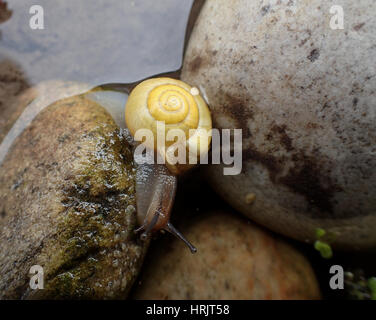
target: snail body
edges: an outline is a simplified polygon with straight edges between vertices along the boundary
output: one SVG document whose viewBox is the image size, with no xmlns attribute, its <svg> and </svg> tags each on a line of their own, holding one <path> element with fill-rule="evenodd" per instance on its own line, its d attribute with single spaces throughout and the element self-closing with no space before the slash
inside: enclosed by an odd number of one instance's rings
<svg viewBox="0 0 376 320">
<path fill-rule="evenodd" d="M 146 239 L 150 233 L 160 230 L 165 230 L 173 234 L 186 243 L 192 252 L 196 252 L 196 248 L 185 239 L 174 227 L 169 220 L 177 185 L 177 177 L 196 165 L 200 156 L 204 155 L 209 151 L 211 130 L 212 125 L 210 112 L 204 100 L 200 95 L 198 90 L 179 80 L 168 78 L 154 78 L 142 82 L 133 89 L 128 98 L 125 109 L 125 123 L 134 140 L 141 141 L 141 137 L 151 136 L 153 138 L 144 140 L 143 145 L 147 150 L 146 155 L 147 161 L 138 165 L 136 184 L 137 214 L 138 221 L 141 226 L 137 231 L 143 231 L 141 238 Z M 181 152 L 183 150 L 183 157 L 176 157 L 176 151 Z M 160 157 L 164 160 L 164 164 L 154 161 Z M 175 141 L 178 136 L 183 137 Z M 159 131 L 161 126 L 163 132 Z"/>
</svg>

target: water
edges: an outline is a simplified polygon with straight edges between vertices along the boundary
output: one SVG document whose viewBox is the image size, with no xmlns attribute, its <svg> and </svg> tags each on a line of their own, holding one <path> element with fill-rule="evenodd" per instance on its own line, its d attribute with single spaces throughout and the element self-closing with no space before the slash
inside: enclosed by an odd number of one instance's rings
<svg viewBox="0 0 376 320">
<path fill-rule="evenodd" d="M 37 4 L 32 0 L 7 0 L 8 8 L 13 11 L 11 18 L 0 24 L 0 62 L 5 59 L 12 60 L 25 74 L 30 84 L 36 84 L 42 81 L 54 79 L 83 82 L 97 85 L 110 82 L 125 83 L 137 81 L 155 74 L 177 70 L 181 67 L 186 27 L 193 0 L 178 1 L 174 0 L 139 0 L 135 1 L 101 0 L 67 0 L 61 1 L 41 0 L 36 2 L 44 8 L 44 30 L 31 30 L 29 22 L 32 16 L 29 12 L 31 6 Z"/>
</svg>

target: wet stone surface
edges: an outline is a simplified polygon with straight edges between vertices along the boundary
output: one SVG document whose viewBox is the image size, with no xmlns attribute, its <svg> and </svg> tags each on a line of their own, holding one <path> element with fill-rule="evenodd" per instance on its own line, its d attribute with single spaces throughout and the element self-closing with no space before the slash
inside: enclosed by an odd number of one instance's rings
<svg viewBox="0 0 376 320">
<path fill-rule="evenodd" d="M 376 224 L 376 162 L 375 158 L 376 132 L 375 94 L 376 82 L 374 35 L 376 24 L 371 18 L 376 9 L 375 1 L 369 0 L 345 3 L 345 30 L 330 29 L 330 4 L 323 0 L 305 1 L 252 2 L 244 0 L 228 1 L 208 0 L 201 12 L 187 49 L 181 79 L 198 87 L 207 98 L 212 112 L 214 127 L 243 129 L 243 172 L 236 176 L 224 176 L 222 166 L 209 166 L 207 172 L 213 187 L 234 207 L 249 217 L 271 229 L 297 239 L 315 241 L 315 228 L 323 228 L 334 235 L 333 245 L 337 248 L 354 250 L 375 248 L 376 242 L 375 228 Z M 254 193 L 257 197 L 251 205 L 244 200 L 248 193 Z"/>
<path fill-rule="evenodd" d="M 139 280 L 135 285 L 131 297 L 135 299 L 305 299 L 320 299 L 320 293 L 316 279 L 310 264 L 299 252 L 279 238 L 233 213 L 218 211 L 207 213 L 202 213 L 178 226 L 184 235 L 197 246 L 198 252 L 192 255 L 182 242 L 167 236 L 163 239 L 153 244 L 147 257 Z"/>
</svg>

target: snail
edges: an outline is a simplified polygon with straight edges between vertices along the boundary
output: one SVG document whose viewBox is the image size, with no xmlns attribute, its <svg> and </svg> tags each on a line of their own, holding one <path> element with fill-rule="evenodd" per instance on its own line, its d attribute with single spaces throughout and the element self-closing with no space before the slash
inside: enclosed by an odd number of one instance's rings
<svg viewBox="0 0 376 320">
<path fill-rule="evenodd" d="M 190 249 L 193 254 L 198 250 L 173 226 L 169 220 L 177 186 L 178 177 L 197 164 L 199 159 L 208 152 L 210 145 L 210 137 L 212 125 L 210 112 L 207 105 L 197 89 L 179 80 L 163 77 L 145 80 L 136 86 L 130 93 L 125 108 L 125 120 L 126 126 L 134 140 L 141 140 L 137 133 L 146 129 L 152 134 L 152 138 L 145 140 L 142 144 L 146 151 L 144 162 L 138 165 L 136 179 L 137 219 L 140 226 L 135 232 L 143 231 L 140 239 L 147 239 L 151 233 L 160 230 L 166 230 L 182 240 Z M 175 134 L 184 136 L 181 143 L 170 137 Z M 135 152 L 135 160 L 142 155 Z M 180 153 L 183 149 L 182 156 L 176 156 L 176 152 Z M 159 131 L 159 125 L 163 124 L 162 132 Z M 158 140 L 162 134 L 162 141 Z"/>
</svg>

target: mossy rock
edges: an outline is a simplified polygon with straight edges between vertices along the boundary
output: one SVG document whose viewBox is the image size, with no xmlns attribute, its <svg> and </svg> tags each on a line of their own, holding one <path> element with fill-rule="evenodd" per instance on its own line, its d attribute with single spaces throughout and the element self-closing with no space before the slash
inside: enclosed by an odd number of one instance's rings
<svg viewBox="0 0 376 320">
<path fill-rule="evenodd" d="M 2 276 L 0 283 L 0 299 L 38 299 L 42 298 L 57 299 L 92 299 L 125 298 L 139 270 L 146 247 L 133 232 L 136 221 L 135 202 L 135 172 L 131 150 L 112 118 L 101 106 L 80 96 L 60 100 L 44 109 L 16 139 L 0 167 L 0 269 Z M 29 271 L 32 265 L 41 265 L 44 271 L 44 290 L 32 290 L 29 285 Z"/>
</svg>

